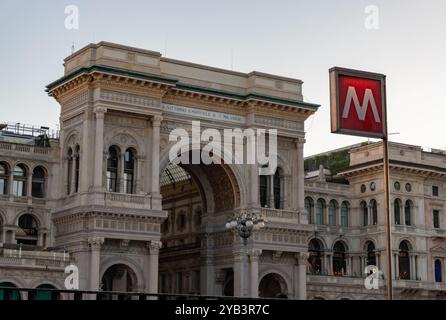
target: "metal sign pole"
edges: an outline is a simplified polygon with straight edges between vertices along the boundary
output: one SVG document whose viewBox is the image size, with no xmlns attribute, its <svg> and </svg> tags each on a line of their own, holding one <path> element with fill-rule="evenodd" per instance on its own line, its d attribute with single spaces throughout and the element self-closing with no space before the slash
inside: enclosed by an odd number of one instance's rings
<svg viewBox="0 0 446 320">
<path fill-rule="evenodd" d="M 392 275 L 392 266 L 391 231 L 391 225 L 390 206 L 389 177 L 389 154 L 388 145 L 387 128 L 387 124 L 385 124 L 386 128 L 385 129 L 386 135 L 382 138 L 383 146 L 383 156 L 384 178 L 384 196 L 385 202 L 384 204 L 386 221 L 386 229 L 385 227 L 386 235 L 387 267 L 386 277 L 387 299 L 393 300 Z"/>
</svg>

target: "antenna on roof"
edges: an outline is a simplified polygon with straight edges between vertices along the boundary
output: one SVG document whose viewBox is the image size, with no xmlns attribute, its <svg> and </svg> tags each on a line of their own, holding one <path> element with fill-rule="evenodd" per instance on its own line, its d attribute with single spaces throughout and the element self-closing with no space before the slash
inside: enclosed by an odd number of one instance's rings
<svg viewBox="0 0 446 320">
<path fill-rule="evenodd" d="M 231 70 L 233 71 L 234 70 L 233 67 L 233 59 L 234 61 L 233 57 L 234 59 L 233 54 L 233 48 L 231 48 Z"/>
<path fill-rule="evenodd" d="M 74 42 L 73 41 L 71 48 L 71 54 L 73 54 L 75 50 Z"/>
</svg>

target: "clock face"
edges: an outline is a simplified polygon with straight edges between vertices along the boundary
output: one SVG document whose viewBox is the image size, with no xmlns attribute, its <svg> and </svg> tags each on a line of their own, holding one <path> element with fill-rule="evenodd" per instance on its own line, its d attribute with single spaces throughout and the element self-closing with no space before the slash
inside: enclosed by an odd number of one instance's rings
<svg viewBox="0 0 446 320">
<path fill-rule="evenodd" d="M 400 183 L 401 182 L 396 181 L 394 184 L 395 191 L 396 190 L 400 190 L 400 186 L 401 188 Z"/>
<path fill-rule="evenodd" d="M 411 190 L 412 188 L 410 183 L 406 183 L 405 188 L 407 192 L 411 192 Z"/>
<path fill-rule="evenodd" d="M 375 182 L 371 182 L 370 185 L 370 189 L 373 191 L 375 191 L 376 187 L 376 183 Z"/>
<path fill-rule="evenodd" d="M 360 188 L 362 194 L 363 193 L 366 191 L 366 187 L 365 184 L 362 184 Z"/>
</svg>

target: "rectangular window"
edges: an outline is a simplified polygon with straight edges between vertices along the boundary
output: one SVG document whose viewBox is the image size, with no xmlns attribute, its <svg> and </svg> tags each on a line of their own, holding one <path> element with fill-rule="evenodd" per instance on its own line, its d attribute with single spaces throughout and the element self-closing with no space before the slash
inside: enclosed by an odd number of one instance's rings
<svg viewBox="0 0 446 320">
<path fill-rule="evenodd" d="M 20 181 L 14 180 L 13 183 L 13 194 L 16 196 L 25 196 L 25 186 L 24 181 Z"/>
<path fill-rule="evenodd" d="M 439 195 L 439 191 L 438 186 L 432 186 L 432 194 L 433 196 L 437 196 Z"/>
<path fill-rule="evenodd" d="M 440 228 L 440 219 L 439 210 L 433 210 L 433 222 L 434 228 Z"/>
<path fill-rule="evenodd" d="M 0 194 L 6 194 L 6 185 L 5 181 L 6 183 L 5 179 L 0 179 Z"/>
</svg>

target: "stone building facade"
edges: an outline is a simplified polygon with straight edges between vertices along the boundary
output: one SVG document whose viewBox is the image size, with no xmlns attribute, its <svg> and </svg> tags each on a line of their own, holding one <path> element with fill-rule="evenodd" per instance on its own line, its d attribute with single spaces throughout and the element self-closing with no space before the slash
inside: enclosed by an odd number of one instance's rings
<svg viewBox="0 0 446 320">
<path fill-rule="evenodd" d="M 0 286 L 64 288 L 65 266 L 73 264 L 79 268 L 80 289 L 88 290 L 274 297 L 286 297 L 292 299 L 345 299 L 384 298 L 384 289 L 370 291 L 364 288 L 364 268 L 373 262 L 383 270 L 385 265 L 381 149 L 380 143 L 349 148 L 348 165 L 335 174 L 327 169 L 304 173 L 304 121 L 317 110 L 318 105 L 302 101 L 302 81 L 258 72 L 241 73 L 165 58 L 156 52 L 103 42 L 86 46 L 64 60 L 64 76 L 47 86 L 48 94 L 60 104 L 60 137 L 42 141 L 43 134 L 24 134 L 10 126 L 0 131 Z M 393 271 L 398 298 L 421 297 L 428 298 L 441 297 L 445 289 L 444 258 L 446 254 L 444 223 L 446 155 L 407 145 L 391 144 L 392 186 L 398 181 L 401 187 L 392 191 L 392 204 L 398 204 L 399 220 L 393 224 L 394 256 L 401 264 L 396 263 Z M 171 130 L 182 128 L 191 133 L 193 120 L 199 120 L 202 129 L 278 129 L 278 168 L 272 176 L 259 176 L 257 165 L 222 163 L 177 164 L 169 162 L 169 151 L 176 142 L 169 139 Z M 227 219 L 240 211 L 260 215 L 266 219 L 265 227 L 254 232 L 245 247 L 238 234 L 225 228 Z"/>
</svg>

